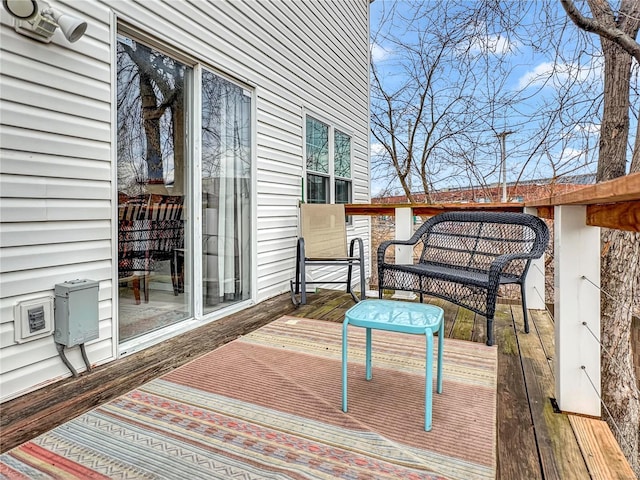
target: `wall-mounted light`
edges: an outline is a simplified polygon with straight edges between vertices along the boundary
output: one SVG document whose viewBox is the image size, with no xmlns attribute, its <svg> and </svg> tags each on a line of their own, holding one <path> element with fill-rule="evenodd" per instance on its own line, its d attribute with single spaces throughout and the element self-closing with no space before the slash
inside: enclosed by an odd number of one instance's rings
<svg viewBox="0 0 640 480">
<path fill-rule="evenodd" d="M 46 2 L 42 0 L 2 0 L 3 6 L 14 19 L 15 30 L 19 33 L 29 37 L 46 43 L 50 42 L 55 30 L 59 27 L 66 38 L 70 42 L 75 42 L 83 36 L 87 27 L 87 23 L 80 19 L 71 15 L 63 13 L 53 8 Z"/>
</svg>

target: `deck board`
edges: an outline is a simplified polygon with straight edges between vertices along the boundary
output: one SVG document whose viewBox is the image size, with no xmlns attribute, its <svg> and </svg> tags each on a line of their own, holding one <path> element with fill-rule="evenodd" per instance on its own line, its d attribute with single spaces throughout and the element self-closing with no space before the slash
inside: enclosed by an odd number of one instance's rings
<svg viewBox="0 0 640 480">
<path fill-rule="evenodd" d="M 590 471 L 623 468 L 616 465 L 615 448 L 605 448 L 596 466 L 591 465 L 589 473 L 584 458 L 601 442 L 611 441 L 598 430 L 583 430 L 587 432 L 582 451 L 566 415 L 554 413 L 549 398 L 553 393 L 553 323 L 547 313 L 530 311 L 531 334 L 524 334 L 521 305 L 498 305 L 494 326 L 498 355 L 497 479 L 502 480 L 512 479 L 589 478 Z M 64 380 L 3 404 L 0 410 L 0 448 L 3 452 L 134 388 L 283 315 L 290 315 L 341 322 L 347 309 L 354 305 L 350 295 L 336 291 L 323 290 L 308 296 L 308 304 L 295 309 L 288 294 L 284 294 L 186 333 L 145 350 L 96 368 L 90 374 Z M 447 337 L 479 341 L 485 341 L 485 318 L 441 300 L 428 299 L 445 310 L 445 330 Z M 610 456 L 615 467 L 606 467 Z"/>
<path fill-rule="evenodd" d="M 497 387 L 498 403 L 497 407 L 498 415 L 498 433 L 497 446 L 498 458 L 497 479 L 542 479 L 541 468 L 537 452 L 536 439 L 529 408 L 521 363 L 514 329 L 507 312 L 499 309 L 495 317 L 494 333 L 498 350 L 498 383 Z"/>
<path fill-rule="evenodd" d="M 572 415 L 568 415 L 569 420 L 575 432 L 580 447 L 586 460 L 591 478 L 595 480 L 607 480 L 611 479 L 626 480 L 635 480 L 636 476 L 628 463 L 606 422 L 600 420 Z"/>
<path fill-rule="evenodd" d="M 471 340 L 473 335 L 475 318 L 475 314 L 471 311 L 464 308 L 458 308 L 450 338 L 454 338 L 464 340 Z"/>
<path fill-rule="evenodd" d="M 543 317 L 531 316 L 530 321 L 534 324 L 530 334 L 526 334 L 523 329 L 516 328 L 518 342 L 530 408 L 535 431 L 540 459 L 545 479 L 554 480 L 577 480 L 589 478 L 585 462 L 576 441 L 572 428 L 566 415 L 554 412 L 550 399 L 554 394 L 554 376 L 549 364 L 540 338 L 537 334 L 536 321 L 541 323 Z M 511 310 L 516 325 L 523 325 L 523 312 L 518 306 Z"/>
</svg>

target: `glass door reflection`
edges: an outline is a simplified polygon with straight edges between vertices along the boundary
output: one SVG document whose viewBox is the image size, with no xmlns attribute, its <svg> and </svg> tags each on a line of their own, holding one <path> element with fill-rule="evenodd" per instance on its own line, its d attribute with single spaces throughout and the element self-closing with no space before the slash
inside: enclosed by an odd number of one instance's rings
<svg viewBox="0 0 640 480">
<path fill-rule="evenodd" d="M 189 67 L 160 52 L 123 35 L 119 35 L 117 57 L 117 112 L 118 130 L 117 134 L 118 236 L 118 270 L 119 288 L 118 305 L 119 337 L 121 342 L 136 338 L 191 317 L 190 302 L 186 294 L 190 289 L 184 275 L 187 222 L 186 143 L 185 81 L 192 74 Z"/>
</svg>

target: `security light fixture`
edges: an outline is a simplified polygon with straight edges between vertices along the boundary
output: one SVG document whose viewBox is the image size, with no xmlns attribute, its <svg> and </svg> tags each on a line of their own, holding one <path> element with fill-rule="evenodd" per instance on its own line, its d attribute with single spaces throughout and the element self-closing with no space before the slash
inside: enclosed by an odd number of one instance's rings
<svg viewBox="0 0 640 480">
<path fill-rule="evenodd" d="M 63 13 L 52 7 L 46 2 L 42 0 L 2 0 L 4 8 L 14 17 L 14 22 L 15 30 L 19 33 L 42 42 L 49 43 L 57 27 L 59 27 L 66 38 L 70 42 L 75 42 L 83 36 L 87 27 L 87 23 L 80 19 L 71 15 Z"/>
<path fill-rule="evenodd" d="M 36 16 L 38 12 L 38 6 L 36 0 L 3 0 L 3 5 L 10 15 L 17 19 L 24 20 L 30 20 Z"/>
</svg>

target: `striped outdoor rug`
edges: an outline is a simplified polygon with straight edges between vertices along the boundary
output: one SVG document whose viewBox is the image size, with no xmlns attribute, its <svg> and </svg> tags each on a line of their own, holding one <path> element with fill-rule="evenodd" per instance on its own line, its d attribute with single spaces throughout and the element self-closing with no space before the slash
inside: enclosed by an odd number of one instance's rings
<svg viewBox="0 0 640 480">
<path fill-rule="evenodd" d="M 39 478 L 278 479 L 336 478 L 355 479 L 495 479 L 496 349 L 475 343 L 445 339 L 443 395 L 434 394 L 432 432 L 424 432 L 424 337 L 373 331 L 373 380 L 364 380 L 364 329 L 350 329 L 349 414 L 341 412 L 341 324 L 285 316 L 107 404 L 77 418 L 0 456 L 0 478 Z"/>
</svg>

